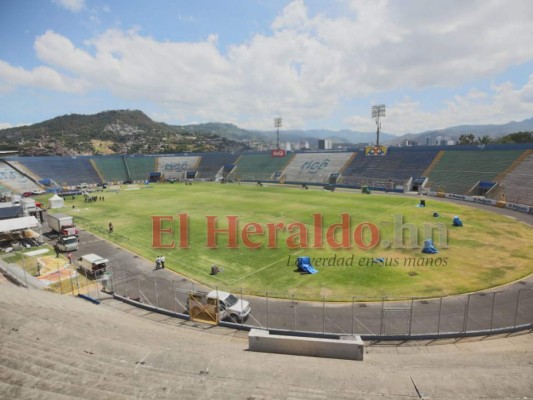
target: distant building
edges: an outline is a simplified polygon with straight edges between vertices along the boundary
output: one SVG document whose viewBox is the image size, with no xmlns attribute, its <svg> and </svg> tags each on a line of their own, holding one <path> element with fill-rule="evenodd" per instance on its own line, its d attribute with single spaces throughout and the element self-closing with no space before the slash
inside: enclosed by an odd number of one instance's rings
<svg viewBox="0 0 533 400">
<path fill-rule="evenodd" d="M 318 142 L 318 149 L 321 150 L 331 150 L 332 148 L 332 143 L 331 139 L 319 139 Z"/>
</svg>

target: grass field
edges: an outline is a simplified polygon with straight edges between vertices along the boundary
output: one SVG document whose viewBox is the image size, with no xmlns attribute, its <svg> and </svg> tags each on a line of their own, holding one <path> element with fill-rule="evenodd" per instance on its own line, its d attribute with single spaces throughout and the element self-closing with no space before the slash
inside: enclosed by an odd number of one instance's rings
<svg viewBox="0 0 533 400">
<path fill-rule="evenodd" d="M 183 275 L 212 287 L 251 294 L 285 297 L 313 300 L 325 298 L 331 301 L 356 299 L 399 298 L 417 296 L 429 297 L 470 292 L 514 281 L 533 273 L 533 228 L 513 219 L 473 208 L 427 198 L 427 208 L 417 208 L 419 198 L 402 196 L 309 190 L 271 186 L 201 183 L 188 186 L 182 184 L 156 184 L 151 187 L 122 187 L 119 193 L 104 192 L 105 200 L 86 204 L 81 196 L 74 200 L 67 199 L 63 212 L 72 213 L 79 225 L 151 260 L 159 254 L 165 254 L 167 267 Z M 207 248 L 208 216 L 217 216 L 217 229 L 227 229 L 229 225 L 228 215 L 238 218 L 237 241 L 235 248 L 227 248 L 229 234 L 219 233 L 216 237 L 217 248 Z M 162 229 L 173 228 L 173 233 L 162 233 L 162 244 L 176 243 L 174 248 L 152 249 L 152 216 L 173 216 L 174 221 L 163 221 Z M 311 275 L 300 275 L 293 264 L 298 256 L 311 256 L 319 273 Z M 335 243 L 349 245 L 351 248 L 332 248 L 326 239 L 329 225 L 342 223 L 342 214 L 349 214 L 350 226 L 333 230 Z M 180 221 L 177 214 L 186 214 L 188 225 L 188 248 L 180 248 Z M 240 234 L 247 223 L 257 223 L 250 230 L 263 228 L 264 234 L 249 235 L 249 247 Z M 430 255 L 420 252 L 424 240 L 432 236 L 439 253 Z M 366 249 L 377 236 L 368 227 L 358 231 L 357 226 L 365 221 L 373 224 L 380 233 L 375 247 Z M 286 231 L 277 230 L 276 249 L 268 235 L 269 225 L 284 224 Z M 321 214 L 323 221 L 322 235 L 315 234 L 313 224 L 316 214 Z M 465 227 L 455 228 L 450 225 L 454 215 L 460 215 Z M 224 272 L 214 276 L 210 275 L 210 268 L 213 264 L 224 268 Z M 115 226 L 112 234 L 105 232 L 110 221 Z M 384 264 L 371 263 L 373 258 L 384 258 Z M 258 248 L 250 248 L 251 242 L 263 244 Z M 291 223 L 303 223 L 292 226 L 293 230 L 287 231 Z M 349 244 L 342 235 L 348 234 Z M 301 234 L 307 228 L 308 235 Z M 321 235 L 323 243 L 317 243 Z"/>
</svg>

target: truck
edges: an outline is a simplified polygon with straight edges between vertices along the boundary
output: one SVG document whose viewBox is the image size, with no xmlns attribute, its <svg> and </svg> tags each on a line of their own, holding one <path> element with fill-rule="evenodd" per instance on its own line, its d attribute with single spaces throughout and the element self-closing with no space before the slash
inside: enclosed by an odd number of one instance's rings
<svg viewBox="0 0 533 400">
<path fill-rule="evenodd" d="M 223 320 L 227 320 L 238 323 L 244 322 L 248 317 L 251 311 L 250 303 L 248 301 L 239 299 L 238 297 L 228 292 L 217 290 L 213 290 L 206 294 L 198 292 L 190 295 L 187 306 L 187 310 L 192 318 L 198 318 L 203 319 L 208 318 L 212 320 L 214 316 L 218 321 Z"/>
<path fill-rule="evenodd" d="M 86 276 L 96 278 L 94 279 L 101 277 L 104 273 L 106 271 L 109 260 L 102 257 L 96 254 L 92 253 L 81 256 L 78 259 L 78 267 Z"/>
<path fill-rule="evenodd" d="M 56 244 L 57 248 L 61 251 L 67 252 L 74 251 L 78 249 L 78 238 L 75 236 L 60 236 L 57 240 Z"/>
<path fill-rule="evenodd" d="M 79 232 L 74 224 L 73 217 L 66 214 L 48 214 L 48 224 L 52 231 L 64 236 L 78 236 Z"/>
</svg>

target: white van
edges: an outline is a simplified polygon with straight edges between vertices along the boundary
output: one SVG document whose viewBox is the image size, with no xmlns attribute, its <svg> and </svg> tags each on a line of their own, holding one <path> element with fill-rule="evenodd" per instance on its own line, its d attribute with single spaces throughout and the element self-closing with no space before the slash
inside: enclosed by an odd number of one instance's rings
<svg viewBox="0 0 533 400">
<path fill-rule="evenodd" d="M 96 278 L 101 277 L 106 270 L 109 260 L 95 254 L 89 254 L 81 256 L 78 260 L 78 267 L 86 276 L 90 276 Z"/>
</svg>

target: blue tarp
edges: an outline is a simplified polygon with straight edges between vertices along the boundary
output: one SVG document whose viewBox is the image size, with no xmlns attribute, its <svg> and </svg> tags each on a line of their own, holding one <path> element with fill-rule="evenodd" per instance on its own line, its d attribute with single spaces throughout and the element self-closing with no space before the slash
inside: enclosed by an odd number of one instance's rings
<svg viewBox="0 0 533 400">
<path fill-rule="evenodd" d="M 438 251 L 434 246 L 432 240 L 433 239 L 428 239 L 424 241 L 424 248 L 422 249 L 422 253 L 430 254 L 434 254 L 438 253 Z"/>
<path fill-rule="evenodd" d="M 463 223 L 458 216 L 454 216 L 452 224 L 454 226 L 460 227 L 463 226 Z"/>
<path fill-rule="evenodd" d="M 318 272 L 311 264 L 310 258 L 308 257 L 298 257 L 297 260 L 297 265 L 300 272 L 305 273 L 314 274 Z"/>
</svg>

